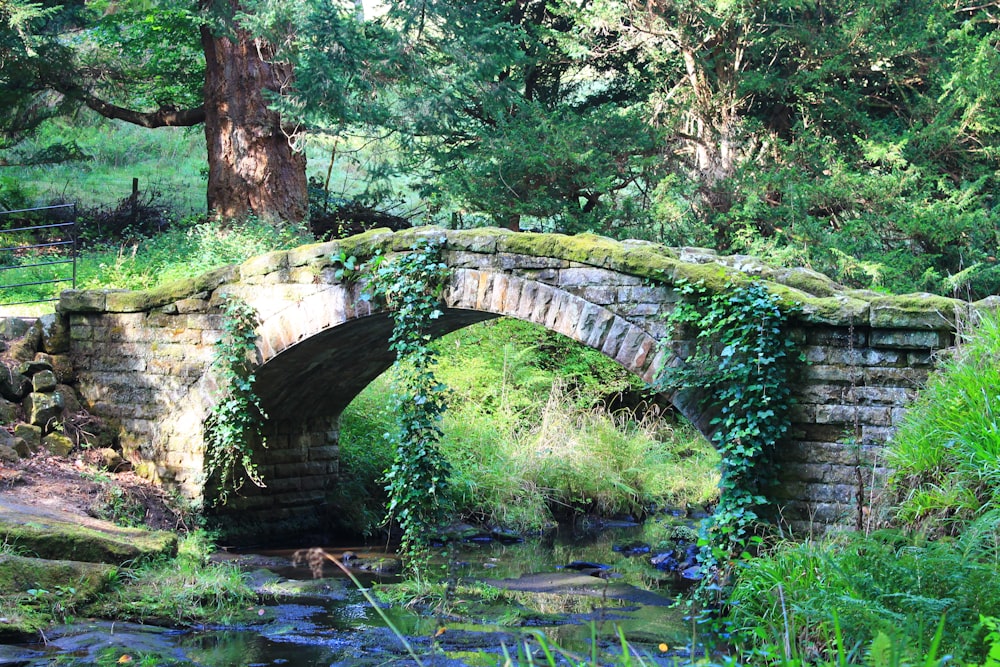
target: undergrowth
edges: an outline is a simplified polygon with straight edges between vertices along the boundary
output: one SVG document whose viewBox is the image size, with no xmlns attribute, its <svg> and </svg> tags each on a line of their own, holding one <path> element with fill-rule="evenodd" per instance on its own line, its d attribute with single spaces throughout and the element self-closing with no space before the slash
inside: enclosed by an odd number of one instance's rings
<svg viewBox="0 0 1000 667">
<path fill-rule="evenodd" d="M 950 654 L 963 665 L 984 659 L 986 628 L 980 624 L 980 615 L 1000 611 L 1000 512 L 994 511 L 973 522 L 957 540 L 930 540 L 918 534 L 887 530 L 870 535 L 850 534 L 818 542 L 784 543 L 767 556 L 743 562 L 730 601 L 732 636 L 754 650 L 811 661 L 831 658 L 839 647 L 867 646 L 877 638 L 906 660 L 916 660 L 930 651 L 935 626 L 944 618 L 940 655 Z"/>
<path fill-rule="evenodd" d="M 1000 496 L 1000 315 L 984 313 L 951 356 L 943 360 L 905 417 L 889 448 L 889 462 L 894 471 L 892 485 L 899 501 L 897 519 L 904 524 L 923 524 L 930 529 L 951 533 L 961 530 L 964 523 L 1000 507 L 997 500 Z"/>
<path fill-rule="evenodd" d="M 550 527 L 557 518 L 585 512 L 640 515 L 652 507 L 708 504 L 718 491 L 718 454 L 689 424 L 680 424 L 654 407 L 635 413 L 624 409 L 608 410 L 605 402 L 633 386 L 624 370 L 602 356 L 534 326 L 514 320 L 501 320 L 470 327 L 440 339 L 437 377 L 451 392 L 449 411 L 443 416 L 440 446 L 453 471 L 450 498 L 453 514 L 492 526 L 521 531 L 535 531 Z M 339 491 L 346 515 L 365 519 L 343 528 L 370 531 L 385 496 L 376 480 L 392 461 L 392 452 L 377 436 L 391 428 L 394 420 L 388 396 L 388 377 L 374 381 L 346 410 L 341 421 L 341 464 L 346 484 Z M 551 361 L 552 357 L 573 360 L 571 375 Z M 595 378 L 605 379 L 614 392 L 606 397 Z"/>
<path fill-rule="evenodd" d="M 200 530 L 182 537 L 176 557 L 158 559 L 132 568 L 119 570 L 117 581 L 108 592 L 103 593 L 87 611 L 95 615 L 111 618 L 161 624 L 171 627 L 204 623 L 229 623 L 244 618 L 248 607 L 254 604 L 256 596 L 247 583 L 241 570 L 234 564 L 210 562 L 213 546 L 210 536 Z"/>
</svg>

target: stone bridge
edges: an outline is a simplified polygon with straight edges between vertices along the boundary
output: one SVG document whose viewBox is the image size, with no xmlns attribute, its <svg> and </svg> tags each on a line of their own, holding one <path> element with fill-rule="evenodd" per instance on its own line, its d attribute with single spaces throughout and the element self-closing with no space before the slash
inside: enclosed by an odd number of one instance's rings
<svg viewBox="0 0 1000 667">
<path fill-rule="evenodd" d="M 971 307 L 963 302 L 927 295 L 891 296 L 842 288 L 824 276 L 806 269 L 771 269 L 751 257 L 720 257 L 700 249 L 672 249 L 646 242 L 618 242 L 590 235 L 569 236 L 486 230 L 454 231 L 425 228 L 394 233 L 378 230 L 347 239 L 268 254 L 187 281 L 148 291 L 66 291 L 57 309 L 69 324 L 79 392 L 90 412 L 120 421 L 123 448 L 148 476 L 196 500 L 205 495 L 203 424 L 218 391 L 211 365 L 214 343 L 221 337 L 221 298 L 231 295 L 245 300 L 259 312 L 257 388 L 270 419 L 259 463 L 267 488 L 247 487 L 222 511 L 273 532 L 321 529 L 322 517 L 339 509 L 327 506 L 327 494 L 338 481 L 338 419 L 351 400 L 394 361 L 387 344 L 392 319 L 361 298 L 362 286 L 336 279 L 337 257 L 369 258 L 374 252 L 406 252 L 421 235 L 444 235 L 451 274 L 438 334 L 503 315 L 530 321 L 598 350 L 647 382 L 684 347 L 682 341 L 668 341 L 665 318 L 678 298 L 673 286 L 680 279 L 703 282 L 715 291 L 748 276 L 763 279 L 783 299 L 803 306 L 789 333 L 802 342 L 807 359 L 795 388 L 794 426 L 779 452 L 781 484 L 777 491 L 781 519 L 799 535 L 815 526 L 858 523 L 884 471 L 883 447 L 933 363 L 934 351 L 952 346 L 956 317 Z M 694 402 L 673 398 L 678 409 L 705 432 L 707 420 Z"/>
</svg>

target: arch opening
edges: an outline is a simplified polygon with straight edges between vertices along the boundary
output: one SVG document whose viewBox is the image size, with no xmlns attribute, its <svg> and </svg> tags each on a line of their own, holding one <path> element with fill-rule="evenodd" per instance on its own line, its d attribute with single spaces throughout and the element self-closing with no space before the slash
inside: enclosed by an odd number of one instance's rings
<svg viewBox="0 0 1000 667">
<path fill-rule="evenodd" d="M 636 375 L 600 352 L 535 324 L 480 312 L 449 309 L 438 327 L 439 377 L 454 393 L 444 418 L 442 448 L 455 470 L 451 499 L 457 518 L 518 531 L 537 531 L 552 522 L 590 513 L 607 516 L 644 513 L 650 505 L 704 503 L 717 487 L 717 454 L 704 438 L 670 407 L 665 397 L 646 396 Z M 332 387 L 338 395 L 319 402 L 329 421 L 318 418 L 319 412 L 292 404 L 281 390 L 266 398 L 273 419 L 284 404 L 292 407 L 292 419 L 315 432 L 297 447 L 306 468 L 318 464 L 310 456 L 337 447 L 337 467 L 308 516 L 323 521 L 319 529 L 329 534 L 370 534 L 378 529 L 384 513 L 383 471 L 391 464 L 393 453 L 381 435 L 394 426 L 389 404 L 389 377 L 392 355 L 385 352 L 391 323 L 386 315 L 374 315 L 340 328 L 356 330 L 317 338 L 314 344 L 327 351 L 324 364 L 300 365 L 318 380 L 290 379 L 286 386 Z M 348 360 L 334 350 L 335 344 L 356 345 L 359 338 L 367 341 L 372 351 Z M 351 366 L 359 370 L 346 377 L 333 377 Z M 280 442 L 289 435 L 275 432 Z M 326 441 L 316 433 L 327 431 Z"/>
</svg>

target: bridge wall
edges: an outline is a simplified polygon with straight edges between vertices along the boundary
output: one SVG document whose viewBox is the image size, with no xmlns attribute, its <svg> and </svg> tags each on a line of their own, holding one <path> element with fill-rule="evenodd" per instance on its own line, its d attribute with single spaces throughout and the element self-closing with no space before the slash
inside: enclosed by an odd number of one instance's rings
<svg viewBox="0 0 1000 667">
<path fill-rule="evenodd" d="M 267 489 L 245 488 L 225 510 L 240 519 L 296 530 L 319 528 L 338 475 L 337 421 L 344 406 L 393 361 L 386 344 L 391 321 L 360 298 L 361 286 L 336 280 L 336 257 L 346 246 L 331 242 L 270 255 L 156 292 L 67 292 L 59 308 L 68 320 L 80 393 L 93 413 L 120 420 L 123 447 L 142 473 L 198 501 L 205 495 L 203 424 L 218 391 L 210 366 L 215 342 L 221 337 L 221 298 L 237 294 L 260 313 L 257 384 L 272 422 L 260 465 Z M 795 385 L 795 424 L 778 452 L 780 517 L 796 534 L 833 524 L 860 525 L 886 471 L 882 448 L 932 366 L 932 352 L 952 345 L 951 322 L 938 301 L 920 309 L 907 302 L 797 292 L 806 300 L 804 313 L 791 332 L 802 344 L 807 360 Z M 664 318 L 678 298 L 673 288 L 663 284 L 664 265 L 655 265 L 656 282 L 635 267 L 638 259 L 628 252 L 600 262 L 548 242 L 544 255 L 533 255 L 501 233 L 466 235 L 450 232 L 447 261 L 453 272 L 439 334 L 502 314 L 532 321 L 599 350 L 647 381 L 688 346 L 685 340 L 659 346 L 667 331 Z M 706 433 L 709 419 L 689 397 L 674 396 L 674 404 Z M 732 273 L 715 258 L 687 260 L 694 276 Z M 396 234 L 376 238 L 384 250 L 400 249 L 414 239 Z M 675 278 L 685 258 L 669 257 Z M 640 246 L 641 260 L 650 250 Z"/>
</svg>

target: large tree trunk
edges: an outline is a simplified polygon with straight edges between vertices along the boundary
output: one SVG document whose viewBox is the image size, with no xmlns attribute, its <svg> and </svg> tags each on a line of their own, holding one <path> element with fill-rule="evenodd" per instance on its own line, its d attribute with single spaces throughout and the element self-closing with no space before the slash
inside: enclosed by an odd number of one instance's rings
<svg viewBox="0 0 1000 667">
<path fill-rule="evenodd" d="M 244 30 L 232 25 L 226 34 L 218 36 L 203 26 L 201 37 L 206 60 L 206 70 L 204 94 L 205 122 L 209 168 L 207 198 L 210 213 L 226 219 L 254 215 L 273 224 L 303 221 L 308 213 L 305 155 L 294 149 L 278 114 L 268 108 L 265 91 L 279 92 L 291 83 L 292 74 L 290 65 L 270 62 L 274 48 L 261 40 L 256 40 Z M 238 8 L 239 0 L 228 0 L 224 3 L 235 12 Z"/>
</svg>

